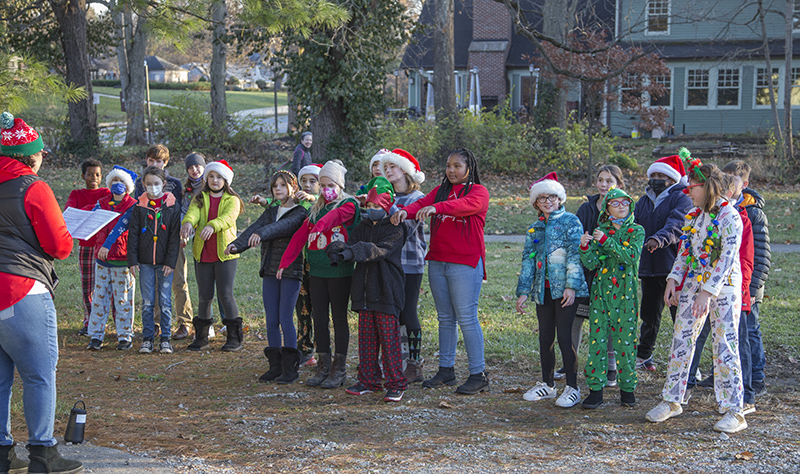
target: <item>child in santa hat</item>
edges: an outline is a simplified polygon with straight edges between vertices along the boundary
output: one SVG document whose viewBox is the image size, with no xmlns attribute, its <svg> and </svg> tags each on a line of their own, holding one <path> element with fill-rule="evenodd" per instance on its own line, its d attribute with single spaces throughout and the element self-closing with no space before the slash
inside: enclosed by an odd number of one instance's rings
<svg viewBox="0 0 800 474">
<path fill-rule="evenodd" d="M 649 180 L 645 193 L 635 205 L 635 222 L 645 229 L 645 242 L 639 268 L 642 296 L 640 316 L 642 320 L 641 333 L 637 354 L 637 368 L 654 371 L 656 366 L 652 359 L 653 350 L 660 326 L 661 316 L 664 307 L 663 296 L 667 283 L 667 279 L 678 252 L 678 243 L 685 214 L 691 206 L 691 200 L 683 192 L 687 182 L 683 164 L 678 154 L 658 159 L 649 167 L 647 173 Z M 676 308 L 669 308 L 674 321 Z"/>
<path fill-rule="evenodd" d="M 524 394 L 523 398 L 528 401 L 535 401 L 558 396 L 554 378 L 555 362 L 554 341 L 557 335 L 565 370 L 567 387 L 556 401 L 557 406 L 568 408 L 580 402 L 580 390 L 577 383 L 577 355 L 572 343 L 571 332 L 577 308 L 576 298 L 589 297 L 581 263 L 579 249 L 583 227 L 579 219 L 574 215 L 565 211 L 566 193 L 564 188 L 559 182 L 554 171 L 534 183 L 530 190 L 530 202 L 539 213 L 538 219 L 528 228 L 523 252 L 522 265 L 516 292 L 517 296 L 516 309 L 521 314 L 525 313 L 525 302 L 530 298 L 534 301 L 539 325 L 539 341 L 543 382 L 537 384 Z"/>
</svg>

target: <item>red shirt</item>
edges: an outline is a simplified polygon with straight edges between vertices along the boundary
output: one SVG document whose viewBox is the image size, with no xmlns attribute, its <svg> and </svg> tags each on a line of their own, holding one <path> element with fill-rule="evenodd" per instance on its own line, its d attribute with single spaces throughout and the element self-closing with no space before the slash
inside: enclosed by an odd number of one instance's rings
<svg viewBox="0 0 800 474">
<path fill-rule="evenodd" d="M 745 209 L 737 207 L 743 224 L 742 240 L 740 248 L 740 262 L 742 277 L 742 311 L 749 312 L 751 309 L 751 298 L 749 290 L 754 266 L 754 244 L 752 228 L 752 224 L 748 217 Z"/>
<path fill-rule="evenodd" d="M 465 185 L 454 185 L 446 201 L 434 202 L 439 185 L 422 198 L 404 208 L 408 219 L 415 219 L 418 211 L 424 207 L 434 205 L 436 212 L 431 221 L 438 220 L 437 227 L 431 226 L 430 246 L 425 260 L 464 264 L 475 268 L 480 260 L 483 259 L 484 277 L 486 279 L 484 231 L 486 215 L 489 203 L 489 192 L 483 185 L 474 184 L 466 196 L 458 197 Z"/>
<path fill-rule="evenodd" d="M 84 210 L 91 210 L 101 198 L 110 195 L 110 189 L 103 187 L 95 189 L 76 189 L 71 191 L 64 208 L 71 207 Z M 89 240 L 79 240 L 79 245 L 82 247 L 94 247 L 94 239 Z"/>
<path fill-rule="evenodd" d="M 204 244 L 200 261 L 206 263 L 211 263 L 219 261 L 217 245 L 217 233 L 215 232 Z M 216 197 L 210 196 L 210 202 L 208 214 L 208 222 L 218 217 L 218 211 L 221 197 Z M 200 238 L 198 234 L 194 238 Z"/>
</svg>

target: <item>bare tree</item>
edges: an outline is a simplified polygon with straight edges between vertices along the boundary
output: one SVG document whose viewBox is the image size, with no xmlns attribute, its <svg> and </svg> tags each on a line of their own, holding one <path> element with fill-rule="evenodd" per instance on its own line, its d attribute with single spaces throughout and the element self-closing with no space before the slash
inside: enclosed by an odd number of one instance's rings
<svg viewBox="0 0 800 474">
<path fill-rule="evenodd" d="M 448 118 L 455 116 L 456 109 L 454 69 L 454 0 L 435 0 L 433 40 L 434 66 L 434 104 L 436 108 L 436 119 L 439 123 Z"/>
<path fill-rule="evenodd" d="M 148 30 L 146 23 L 146 16 L 134 15 L 130 4 L 126 2 L 117 3 L 117 0 L 112 0 L 111 5 L 114 17 L 118 42 L 117 51 L 122 91 L 126 109 L 127 123 L 125 145 L 142 145 L 147 144 L 147 138 L 145 134 L 145 91 L 146 82 L 144 64 L 146 54 Z"/>
<path fill-rule="evenodd" d="M 228 46 L 226 42 L 227 28 L 226 21 L 228 12 L 225 0 L 216 0 L 212 6 L 212 58 L 210 70 L 211 94 L 211 114 L 213 123 L 218 130 L 224 130 L 227 117 L 227 111 L 225 87 L 227 55 Z"/>
</svg>

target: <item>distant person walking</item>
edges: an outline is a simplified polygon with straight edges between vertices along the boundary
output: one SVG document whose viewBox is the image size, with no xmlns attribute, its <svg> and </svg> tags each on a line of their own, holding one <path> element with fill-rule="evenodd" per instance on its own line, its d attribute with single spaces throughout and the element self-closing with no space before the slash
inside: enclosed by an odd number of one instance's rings
<svg viewBox="0 0 800 474">
<path fill-rule="evenodd" d="M 298 176 L 301 169 L 306 166 L 310 165 L 312 163 L 311 148 L 313 141 L 313 137 L 311 131 L 305 131 L 300 136 L 300 142 L 295 149 L 293 153 L 292 165 L 291 170 L 294 175 Z"/>
</svg>

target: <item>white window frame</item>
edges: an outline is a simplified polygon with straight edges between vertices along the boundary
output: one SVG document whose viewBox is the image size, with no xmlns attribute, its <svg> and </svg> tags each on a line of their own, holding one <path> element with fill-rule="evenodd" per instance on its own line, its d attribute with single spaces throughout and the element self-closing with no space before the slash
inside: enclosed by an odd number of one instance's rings
<svg viewBox="0 0 800 474">
<path fill-rule="evenodd" d="M 645 3 L 645 22 L 646 22 L 644 30 L 645 35 L 660 36 L 669 35 L 671 30 L 671 0 L 647 0 Z M 666 3 L 667 17 L 667 26 L 666 31 L 652 31 L 649 29 L 650 15 L 650 6 L 651 2 L 655 2 Z"/>
<path fill-rule="evenodd" d="M 755 66 L 753 70 L 753 94 L 752 105 L 754 110 L 771 109 L 771 104 L 758 104 L 756 100 L 757 98 L 759 70 L 764 70 L 765 72 L 767 67 Z M 775 93 L 775 97 L 777 104 L 777 108 L 782 109 L 783 107 L 783 102 L 781 99 L 781 90 L 783 86 L 783 82 L 782 67 L 772 67 L 773 71 L 777 71 L 778 79 Z"/>
<path fill-rule="evenodd" d="M 741 67 L 719 67 L 714 69 L 713 93 L 714 99 L 714 109 L 731 110 L 736 110 L 741 109 L 742 97 L 742 89 L 743 79 Z M 737 88 L 738 92 L 737 101 L 737 105 L 718 105 L 719 83 L 720 70 L 735 70 L 738 74 L 738 84 Z"/>
<path fill-rule="evenodd" d="M 800 65 L 797 66 L 793 65 L 792 68 L 792 74 L 794 77 L 795 71 L 798 75 L 798 79 L 800 79 Z M 795 85 L 794 80 L 790 86 L 792 89 L 796 89 L 794 88 L 800 89 L 800 84 Z M 792 109 L 800 109 L 800 104 L 796 105 L 792 104 Z"/>
<path fill-rule="evenodd" d="M 673 105 L 674 91 L 674 83 L 675 85 L 674 76 L 674 72 L 673 68 L 669 68 L 669 78 L 670 82 L 668 90 L 669 96 L 669 104 L 665 105 L 653 105 L 651 102 L 651 98 L 648 92 L 645 92 L 646 102 L 646 107 L 650 107 L 654 108 L 659 107 L 664 108 L 671 109 Z M 649 81 L 649 77 L 647 80 Z"/>
<path fill-rule="evenodd" d="M 684 110 L 704 110 L 713 108 L 712 104 L 715 104 L 715 94 L 712 94 L 712 86 L 716 84 L 712 81 L 712 68 L 708 67 L 699 66 L 697 67 L 689 67 L 685 68 L 685 78 Z M 706 71 L 708 84 L 707 90 L 708 92 L 706 105 L 689 105 L 689 75 L 690 71 Z"/>
</svg>

